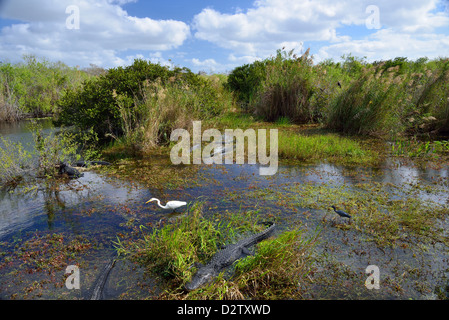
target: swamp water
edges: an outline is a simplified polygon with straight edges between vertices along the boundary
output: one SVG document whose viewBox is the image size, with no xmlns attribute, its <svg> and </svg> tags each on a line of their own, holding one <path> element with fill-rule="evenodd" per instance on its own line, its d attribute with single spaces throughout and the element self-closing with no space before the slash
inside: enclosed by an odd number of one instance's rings
<svg viewBox="0 0 449 320">
<path fill-rule="evenodd" d="M 121 238 L 141 237 L 139 225 L 156 226 L 162 220 L 182 218 L 183 210 L 177 215 L 168 213 L 154 204 L 144 204 L 151 196 L 161 199 L 162 203 L 171 200 L 180 200 L 188 202 L 203 201 L 206 215 L 257 210 L 264 219 L 276 219 L 280 232 L 299 226 L 312 235 L 319 229 L 318 243 L 313 254 L 315 260 L 314 271 L 304 297 L 310 299 L 426 299 L 447 298 L 449 255 L 446 230 L 448 226 L 448 164 L 418 166 L 388 158 L 380 168 L 352 168 L 323 163 L 314 166 L 282 165 L 274 176 L 260 176 L 258 165 L 210 165 L 172 166 L 167 158 L 152 157 L 145 160 L 119 163 L 106 170 L 100 169 L 85 171 L 82 178 L 52 184 L 41 180 L 31 191 L 19 187 L 11 192 L 2 188 L 0 192 L 0 299 L 89 299 L 90 290 L 99 274 L 114 252 L 114 242 Z M 158 285 L 139 268 L 125 260 L 119 260 L 111 271 L 105 289 L 106 299 L 142 299 L 154 297 L 158 292 Z M 376 228 L 375 223 L 382 224 L 385 220 L 372 219 L 369 203 L 388 218 L 387 208 L 396 208 L 396 203 L 410 207 L 399 207 L 405 212 L 413 206 L 440 206 L 445 213 L 432 220 L 433 226 L 424 225 L 422 231 L 392 230 L 397 237 L 393 240 L 382 237 L 382 230 L 389 232 L 388 226 Z M 69 265 L 78 265 L 80 273 L 80 289 L 69 290 L 65 285 L 65 268 Z M 378 266 L 380 273 L 380 289 L 366 289 L 365 282 L 368 276 L 364 270 L 370 265 Z M 20 129 L 0 129 L 5 137 L 22 141 L 27 137 L 26 126 L 17 123 Z M 333 204 L 353 215 L 351 221 L 342 220 L 328 207 Z M 402 225 L 408 226 L 407 216 Z M 115 174 L 124 170 L 127 174 Z M 431 234 L 434 226 L 438 231 Z M 366 224 L 369 217 L 372 225 Z"/>
</svg>

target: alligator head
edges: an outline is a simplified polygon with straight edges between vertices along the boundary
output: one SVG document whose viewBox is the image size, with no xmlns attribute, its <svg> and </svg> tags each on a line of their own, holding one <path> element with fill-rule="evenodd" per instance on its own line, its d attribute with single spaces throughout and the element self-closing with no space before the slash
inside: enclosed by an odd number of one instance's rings
<svg viewBox="0 0 449 320">
<path fill-rule="evenodd" d="M 214 268 L 210 268 L 206 266 L 202 267 L 200 267 L 195 275 L 193 276 L 191 281 L 185 285 L 185 289 L 188 291 L 192 291 L 209 282 L 216 276 L 216 272 L 215 272 Z"/>
</svg>

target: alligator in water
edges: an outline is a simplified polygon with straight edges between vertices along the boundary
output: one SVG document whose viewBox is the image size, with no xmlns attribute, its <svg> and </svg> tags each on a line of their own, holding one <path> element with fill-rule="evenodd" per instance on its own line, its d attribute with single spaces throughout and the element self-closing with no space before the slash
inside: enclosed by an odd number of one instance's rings
<svg viewBox="0 0 449 320">
<path fill-rule="evenodd" d="M 187 291 L 192 291 L 209 282 L 215 277 L 219 275 L 222 270 L 231 265 L 237 260 L 241 258 L 242 254 L 251 254 L 248 249 L 248 248 L 269 237 L 273 232 L 275 228 L 275 223 L 269 222 L 269 227 L 261 232 L 241 240 L 235 244 L 230 244 L 215 254 L 212 258 L 210 262 L 203 266 L 200 265 L 197 272 L 193 277 L 191 281 L 184 286 Z"/>
<path fill-rule="evenodd" d="M 92 290 L 92 294 L 90 300 L 100 300 L 104 299 L 103 289 L 104 289 L 105 284 L 110 272 L 114 266 L 116 261 L 116 256 L 114 255 L 110 260 L 104 267 L 101 272 L 94 285 Z"/>
<path fill-rule="evenodd" d="M 79 167 L 88 167 L 90 165 L 110 165 L 110 163 L 105 161 L 86 161 L 80 160 L 75 162 L 74 166 Z"/>
<path fill-rule="evenodd" d="M 64 174 L 68 176 L 70 178 L 78 178 L 83 176 L 83 173 L 81 173 L 75 168 L 74 167 L 86 167 L 90 165 L 110 165 L 110 163 L 105 161 L 79 161 L 75 162 L 73 167 L 64 162 L 60 162 L 59 167 L 59 174 L 63 175 Z"/>
<path fill-rule="evenodd" d="M 72 167 L 64 162 L 61 162 L 59 165 L 59 174 L 64 175 L 62 174 L 66 174 L 69 178 L 78 178 L 84 175 L 81 173 L 76 169 Z"/>
</svg>

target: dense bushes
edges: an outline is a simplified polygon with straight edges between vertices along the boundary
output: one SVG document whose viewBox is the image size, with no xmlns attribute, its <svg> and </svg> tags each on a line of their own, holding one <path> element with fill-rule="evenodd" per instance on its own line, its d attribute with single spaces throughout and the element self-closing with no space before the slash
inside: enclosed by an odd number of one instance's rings
<svg viewBox="0 0 449 320">
<path fill-rule="evenodd" d="M 44 59 L 40 60 L 32 55 L 24 55 L 24 62 L 13 65 L 5 62 L 0 63 L 0 120 L 14 121 L 20 119 L 25 113 L 37 117 L 53 113 L 56 111 L 56 103 L 62 95 L 64 89 L 75 87 L 80 84 L 83 80 L 88 78 L 88 74 L 74 68 L 70 68 L 61 62 L 51 63 Z"/>
<path fill-rule="evenodd" d="M 388 71 L 386 75 L 382 75 L 382 71 L 374 71 L 367 69 L 362 72 L 360 77 L 352 82 L 346 90 L 339 95 L 331 102 L 327 122 L 328 126 L 342 132 L 362 134 L 368 134 L 376 132 L 385 128 L 393 128 L 395 123 L 398 124 L 399 116 L 397 108 L 402 92 L 401 80 L 399 76 L 395 76 L 395 71 Z"/>
<path fill-rule="evenodd" d="M 330 59 L 314 65 L 307 51 L 299 57 L 292 52 L 284 52 L 279 50 L 276 56 L 266 60 L 234 69 L 228 79 L 228 87 L 235 92 L 236 96 L 246 108 L 268 122 L 286 118 L 295 123 L 321 123 L 337 131 L 354 134 L 370 134 L 383 135 L 437 133 L 449 132 L 449 64 L 448 59 L 429 60 L 424 57 L 411 62 L 401 56 L 392 60 L 368 63 L 362 59 L 351 56 L 343 56 L 344 61 L 336 63 Z"/>
<path fill-rule="evenodd" d="M 295 123 L 305 123 L 322 121 L 329 103 L 338 92 L 336 89 L 338 81 L 345 79 L 343 68 L 327 61 L 314 67 L 308 50 L 299 57 L 292 51 L 287 52 L 278 50 L 276 55 L 262 61 L 257 61 L 252 64 L 234 69 L 228 77 L 228 87 L 232 90 L 245 109 L 256 114 L 266 121 L 275 121 L 282 118 L 286 118 Z M 356 69 L 358 62 L 350 56 L 349 62 L 345 64 L 345 68 Z"/>
<path fill-rule="evenodd" d="M 266 61 L 263 62 L 259 61 L 255 61 L 254 63 L 245 65 L 235 68 L 232 72 L 228 77 L 227 82 L 227 87 L 232 91 L 236 93 L 238 99 L 243 107 L 244 108 L 248 105 L 257 91 L 259 86 L 266 77 Z"/>
<path fill-rule="evenodd" d="M 326 122 L 328 126 L 343 132 L 367 134 L 393 135 L 407 133 L 407 134 L 444 133 L 448 131 L 449 107 L 449 62 L 439 58 L 428 65 L 422 64 L 420 71 L 413 62 L 404 67 L 405 60 L 401 60 L 401 64 L 388 68 L 382 63 L 375 66 L 366 66 L 358 79 L 353 80 L 349 86 L 330 105 L 328 117 Z M 389 65 L 388 61 L 384 64 Z"/>
<path fill-rule="evenodd" d="M 169 143 L 172 131 L 179 128 L 190 129 L 192 121 L 215 117 L 226 107 L 226 101 L 232 100 L 232 95 L 222 90 L 222 84 L 207 80 L 201 85 L 193 88 L 186 84 L 173 79 L 164 85 L 158 78 L 155 82 L 146 82 L 142 90 L 143 95 L 141 100 L 132 101 L 121 95 L 115 96 L 119 107 L 121 123 L 123 134 L 119 140 L 127 147 L 132 149 L 137 153 L 146 152 L 153 147 Z"/>
<path fill-rule="evenodd" d="M 174 125 L 194 117 L 201 118 L 214 116 L 221 112 L 223 103 L 220 101 L 219 92 L 212 82 L 206 78 L 193 74 L 188 68 L 176 68 L 172 69 L 137 58 L 131 66 L 110 69 L 107 74 L 86 81 L 81 89 L 67 90 L 65 95 L 58 103 L 60 110 L 58 114 L 56 123 L 60 125 L 74 125 L 83 130 L 92 128 L 102 142 L 126 136 L 128 142 L 139 141 L 148 145 L 165 143 L 169 138 L 169 133 Z M 148 139 L 145 142 L 139 139 Z"/>
<path fill-rule="evenodd" d="M 227 78 L 195 75 L 187 68 L 169 68 L 138 59 L 130 66 L 114 68 L 106 71 L 93 66 L 90 72 L 70 68 L 61 63 L 52 63 L 25 55 L 25 62 L 14 65 L 0 62 L 0 120 L 14 120 L 27 113 L 36 116 L 55 113 L 56 125 L 75 126 L 81 131 L 90 130 L 103 142 L 124 139 L 125 143 L 143 148 L 168 142 L 170 132 L 175 128 L 188 128 L 190 121 L 215 117 L 233 105 L 233 95 L 243 109 L 254 114 L 267 121 L 275 122 L 279 120 L 296 123 L 321 123 L 337 131 L 354 134 L 372 134 L 381 135 L 443 133 L 449 132 L 449 59 L 433 59 L 421 58 L 414 61 L 401 57 L 391 60 L 370 63 L 347 54 L 340 63 L 328 60 L 315 64 L 307 51 L 300 56 L 279 49 L 273 57 L 235 68 Z"/>
</svg>

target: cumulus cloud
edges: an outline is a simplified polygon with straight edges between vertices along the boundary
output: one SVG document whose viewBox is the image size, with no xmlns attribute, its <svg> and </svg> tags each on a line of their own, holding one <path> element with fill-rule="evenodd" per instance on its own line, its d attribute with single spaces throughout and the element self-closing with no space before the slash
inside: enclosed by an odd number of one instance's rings
<svg viewBox="0 0 449 320">
<path fill-rule="evenodd" d="M 283 47 L 287 49 L 298 48 L 304 51 L 303 44 L 326 43 L 315 57 L 339 58 L 343 52 L 375 57 L 391 55 L 389 58 L 401 55 L 410 56 L 410 49 L 416 50 L 412 54 L 421 56 L 429 54 L 431 50 L 440 49 L 440 53 L 448 52 L 447 34 L 441 36 L 434 33 L 440 28 L 449 26 L 449 17 L 444 10 L 438 11 L 439 0 L 402 0 L 398 1 L 378 0 L 374 2 L 379 11 L 381 30 L 368 30 L 366 24 L 370 14 L 366 9 L 373 2 L 366 0 L 331 1 L 259 0 L 254 2 L 253 8 L 233 14 L 224 14 L 210 8 L 204 9 L 194 17 L 192 25 L 196 39 L 209 41 L 234 53 L 229 58 L 237 61 L 239 57 L 265 57 Z M 344 31 L 346 27 L 358 28 L 365 36 L 361 39 L 355 39 Z M 407 48 L 407 42 L 412 45 Z"/>
<path fill-rule="evenodd" d="M 169 59 L 165 59 L 163 56 L 162 52 L 158 51 L 159 52 L 153 52 L 149 54 L 149 58 L 150 62 L 157 64 L 159 64 L 162 66 L 172 67 L 173 65 L 172 61 Z"/>
<path fill-rule="evenodd" d="M 228 57 L 228 60 L 235 63 L 242 64 L 248 64 L 253 62 L 257 60 L 264 60 L 260 57 L 248 55 L 241 56 L 237 56 L 231 53 Z"/>
<path fill-rule="evenodd" d="M 199 68 L 204 71 L 206 70 L 211 72 L 215 72 L 218 69 L 222 70 L 224 66 L 216 62 L 215 59 L 210 59 L 200 60 L 196 58 L 192 58 L 191 61 L 193 65 L 194 66 Z"/>
<path fill-rule="evenodd" d="M 268 52 L 273 52 L 273 48 L 277 49 L 284 44 L 300 47 L 304 41 L 337 41 L 339 37 L 334 30 L 341 24 L 356 20 L 348 17 L 347 6 L 337 1 L 321 1 L 317 2 L 309 1 L 277 0 L 255 1 L 255 8 L 248 9 L 246 13 L 224 14 L 208 8 L 194 17 L 193 25 L 195 36 L 199 39 L 210 41 L 224 48 L 231 49 L 237 53 L 255 55 L 264 55 Z M 360 7 L 356 1 L 355 6 Z"/>
<path fill-rule="evenodd" d="M 0 17 L 19 22 L 0 28 L 0 57 L 4 60 L 16 61 L 23 53 L 32 53 L 53 60 L 60 60 L 70 65 L 86 66 L 92 63 L 106 68 L 131 63 L 134 58 L 143 57 L 163 65 L 172 65 L 172 62 L 163 57 L 170 50 L 170 55 L 198 70 L 223 71 L 270 56 L 283 46 L 287 50 L 294 49 L 299 54 L 310 46 L 316 61 L 329 58 L 338 59 L 344 54 L 350 53 L 375 60 L 405 56 L 411 58 L 425 56 L 430 58 L 449 53 L 449 13 L 447 0 L 347 0 L 343 1 L 327 0 L 255 0 L 249 8 L 238 8 L 232 13 L 223 13 L 212 8 L 199 8 L 197 14 L 182 21 L 168 19 L 164 20 L 130 16 L 122 5 L 138 0 L 42 0 L 38 1 L 16 0 L 0 1 Z M 370 14 L 366 8 L 373 4 L 379 9 L 380 29 L 368 29 L 366 23 Z M 71 29 L 66 26 L 70 14 L 65 9 L 74 4 L 79 10 L 79 29 Z M 224 50 L 224 61 L 216 56 L 207 56 L 207 50 L 210 43 Z M 193 51 L 192 47 L 199 47 L 207 49 Z M 190 40 L 188 46 L 181 46 Z"/>
<path fill-rule="evenodd" d="M 0 56 L 12 59 L 25 53 L 34 53 L 50 59 L 61 59 L 65 62 L 75 64 L 85 64 L 91 62 L 101 66 L 114 66 L 124 61 L 117 54 L 129 50 L 148 50 L 159 51 L 168 50 L 179 47 L 190 36 L 190 28 L 185 22 L 172 20 L 155 20 L 148 18 L 139 18 L 128 15 L 120 6 L 124 4 L 135 0 L 106 0 L 84 1 L 67 0 L 59 1 L 47 0 L 37 1 L 16 0 L 3 3 L 0 14 L 2 18 L 18 20 L 23 22 L 4 27 L 0 30 Z M 71 11 L 66 12 L 66 8 L 74 4 L 79 10 L 79 28 L 71 28 L 67 26 L 73 23 L 71 16 L 75 12 Z M 84 58 L 91 57 L 90 61 Z"/>
<path fill-rule="evenodd" d="M 406 57 L 412 60 L 422 57 L 428 57 L 433 58 L 447 54 L 449 47 L 449 36 L 442 34 L 430 34 L 418 35 L 397 33 L 390 29 L 385 29 L 377 32 L 363 39 L 347 41 L 336 44 L 331 44 L 320 48 L 317 54 L 315 54 L 316 61 L 338 57 L 350 53 L 355 56 L 362 57 L 366 57 L 368 61 L 379 60 L 384 60 L 399 57 Z"/>
</svg>

